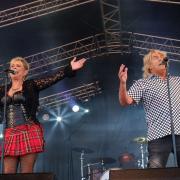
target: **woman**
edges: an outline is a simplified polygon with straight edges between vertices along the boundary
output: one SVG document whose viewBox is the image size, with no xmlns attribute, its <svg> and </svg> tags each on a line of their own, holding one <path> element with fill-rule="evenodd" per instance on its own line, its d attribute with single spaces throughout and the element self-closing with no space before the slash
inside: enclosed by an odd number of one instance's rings
<svg viewBox="0 0 180 180">
<path fill-rule="evenodd" d="M 18 164 L 20 164 L 20 173 L 29 173 L 33 172 L 34 165 L 37 158 L 37 154 L 44 151 L 44 145 L 43 130 L 40 124 L 36 118 L 36 114 L 37 108 L 39 104 L 39 92 L 44 89 L 52 85 L 61 80 L 68 75 L 70 77 L 74 75 L 75 71 L 83 67 L 86 60 L 84 58 L 77 61 L 75 57 L 71 62 L 70 65 L 59 71 L 57 73 L 44 78 L 39 79 L 25 80 L 28 74 L 29 70 L 29 66 L 27 62 L 24 58 L 20 57 L 15 57 L 10 62 L 10 69 L 14 71 L 14 74 L 9 74 L 11 82 L 8 86 L 7 91 L 7 102 L 6 125 L 5 133 L 4 164 L 4 173 L 16 173 L 17 171 Z M 5 98 L 4 95 L 4 87 L 0 87 L 0 93 L 1 105 L 3 106 Z"/>
</svg>

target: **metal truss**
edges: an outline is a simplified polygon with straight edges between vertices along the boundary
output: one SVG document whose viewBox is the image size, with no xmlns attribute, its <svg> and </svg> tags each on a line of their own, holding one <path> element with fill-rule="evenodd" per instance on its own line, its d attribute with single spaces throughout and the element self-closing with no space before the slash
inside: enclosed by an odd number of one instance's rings
<svg viewBox="0 0 180 180">
<path fill-rule="evenodd" d="M 120 5 L 118 0 L 100 0 L 101 11 L 103 24 L 105 35 L 107 49 L 111 52 L 119 52 L 119 48 L 121 48 L 121 38 L 120 34 L 121 28 L 120 8 Z"/>
<path fill-rule="evenodd" d="M 49 72 L 51 70 L 55 70 L 63 67 L 69 63 L 69 60 L 73 59 L 73 57 L 85 57 L 86 59 L 90 59 L 99 56 L 101 56 L 114 53 L 119 53 L 124 52 L 127 47 L 126 45 L 112 44 L 106 45 L 105 35 L 103 32 L 102 34 L 98 34 L 76 41 L 57 47 L 49 50 L 25 57 L 25 58 L 30 64 L 31 68 L 29 77 L 33 77 L 41 74 Z"/>
<path fill-rule="evenodd" d="M 104 34 L 96 34 L 98 35 L 88 37 L 77 41 L 73 42 L 45 51 L 32 55 L 25 57 L 25 58 L 28 62 L 29 63 L 31 68 L 30 67 L 29 78 L 30 78 L 41 75 L 45 73 L 49 73 L 51 71 L 56 70 L 62 68 L 69 63 L 69 61 L 74 58 L 73 57 L 77 56 L 78 58 L 83 57 L 87 58 L 88 59 L 106 54 L 106 52 L 105 39 Z M 6 65 L 2 64 L 0 66 L 0 74 L 2 74 L 3 70 Z"/>
<path fill-rule="evenodd" d="M 119 45 L 113 44 L 109 44 L 108 48 L 105 42 L 105 37 L 104 33 L 102 34 L 98 34 L 76 41 L 45 51 L 32 55 L 25 57 L 25 58 L 31 66 L 28 78 L 33 78 L 37 76 L 40 76 L 46 73 L 51 73 L 51 71 L 57 70 L 62 68 L 68 64 L 70 60 L 74 57 L 79 57 L 77 58 L 85 57 L 86 59 L 90 59 L 96 57 L 106 55 L 113 53 L 119 53 L 124 52 L 124 49 L 127 49 L 127 45 L 121 45 L 121 50 Z M 4 74 L 3 71 L 4 71 L 4 67 L 5 67 L 9 66 L 5 64 L 0 64 L 0 74 Z M 109 51 L 106 49 L 113 49 L 113 51 Z M 1 82 L 3 78 L 0 78 Z"/>
<path fill-rule="evenodd" d="M 112 54 L 113 53 L 131 53 L 133 49 L 138 50 L 140 55 L 144 55 L 150 49 L 158 49 L 166 51 L 168 54 L 170 59 L 176 61 L 180 60 L 180 41 L 176 39 L 174 39 L 143 34 L 128 32 L 123 32 L 121 28 L 120 6 L 119 1 L 120 0 L 100 0 L 100 1 L 102 16 L 103 23 L 105 35 L 105 40 L 107 48 L 108 53 Z M 180 2 L 179 1 L 167 0 L 152 0 L 152 1 L 173 3 L 180 4 Z"/>
<path fill-rule="evenodd" d="M 130 53 L 134 50 L 138 51 L 138 53 L 142 55 L 146 54 L 149 49 L 159 49 L 167 52 L 170 59 L 176 61 L 180 61 L 180 40 L 144 34 L 128 32 L 114 32 L 114 34 L 121 36 L 122 40 L 122 44 L 118 45 L 114 44 L 109 44 L 107 47 L 105 40 L 105 34 L 99 34 L 92 36 L 70 43 L 61 46 L 42 52 L 29 56 L 24 58 L 29 62 L 31 69 L 29 74 L 29 78 L 35 77 L 41 75 L 45 73 L 50 73 L 50 71 L 56 70 L 62 68 L 69 63 L 69 62 L 73 57 L 77 56 L 78 58 L 83 57 L 90 59 L 95 57 L 100 56 L 116 53 L 122 54 L 125 53 Z M 3 74 L 3 70 L 6 65 L 2 64 L 0 66 L 0 74 Z"/>
<path fill-rule="evenodd" d="M 30 63 L 31 68 L 30 75 L 30 77 L 36 76 L 40 74 L 49 72 L 51 70 L 55 70 L 63 67 L 69 63 L 69 61 L 73 59 L 73 57 L 79 57 L 77 58 L 83 57 L 87 59 L 90 59 L 94 57 L 101 56 L 105 54 L 106 54 L 106 50 L 104 34 L 96 34 L 98 35 L 88 37 L 83 39 L 66 44 L 43 52 L 41 52 L 24 58 Z"/>
<path fill-rule="evenodd" d="M 94 1 L 96 0 L 38 0 L 30 3 L 11 8 L 6 10 L 0 11 L 0 27 L 3 27 L 18 23 L 24 21 L 38 17 L 52 13 L 59 11 L 60 11 L 74 7 L 84 4 L 86 4 Z"/>
<path fill-rule="evenodd" d="M 127 45 L 129 46 L 129 51 L 126 52 L 131 52 L 133 49 L 138 51 L 139 54 L 142 55 L 146 54 L 150 49 L 158 49 L 167 52 L 169 60 L 176 61 L 180 61 L 180 40 L 176 39 L 169 38 L 157 36 L 150 35 L 137 33 L 128 32 L 124 32 L 122 36 L 123 36 L 123 42 Z"/>
<path fill-rule="evenodd" d="M 77 87 L 66 91 L 54 94 L 41 98 L 40 99 L 40 109 L 47 108 L 57 108 L 61 105 L 66 104 L 71 101 L 74 100 L 78 100 L 81 102 L 86 102 L 90 100 L 93 97 L 101 93 L 102 92 L 98 81 L 94 82 Z"/>
<path fill-rule="evenodd" d="M 77 56 L 78 58 L 83 57 L 90 59 L 95 57 L 100 56 L 116 53 L 122 54 L 125 53 L 130 53 L 134 50 L 138 51 L 142 55 L 146 54 L 149 49 L 157 49 L 165 51 L 168 53 L 169 59 L 176 61 L 180 61 L 180 40 L 144 34 L 128 32 L 121 32 L 120 34 L 118 31 L 116 36 L 121 36 L 122 40 L 122 44 L 120 45 L 112 44 L 106 45 L 105 38 L 105 34 L 99 34 L 92 36 L 64 45 L 42 52 L 29 56 L 24 58 L 29 62 L 31 69 L 29 74 L 29 78 L 35 77 L 51 71 L 56 70 L 62 68 L 69 63 L 69 62 L 73 57 Z M 3 70 L 6 65 L 2 64 L 0 66 L 0 74 L 3 74 Z M 116 32 L 113 33 L 116 34 Z"/>
<path fill-rule="evenodd" d="M 180 1 L 178 0 L 174 1 L 176 0 L 145 0 L 148 1 L 155 2 L 166 3 L 179 4 L 180 4 Z"/>
</svg>

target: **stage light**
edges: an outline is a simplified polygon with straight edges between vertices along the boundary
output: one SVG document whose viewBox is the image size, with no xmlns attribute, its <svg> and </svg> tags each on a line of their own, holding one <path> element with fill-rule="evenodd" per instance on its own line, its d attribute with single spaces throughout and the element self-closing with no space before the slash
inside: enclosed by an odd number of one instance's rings
<svg viewBox="0 0 180 180">
<path fill-rule="evenodd" d="M 55 119 L 59 122 L 63 121 L 62 120 L 62 117 L 59 116 Z"/>
<path fill-rule="evenodd" d="M 89 113 L 89 109 L 85 109 L 84 111 L 85 113 Z"/>
<path fill-rule="evenodd" d="M 42 118 L 44 121 L 48 121 L 50 118 L 49 114 L 45 113 L 46 114 L 43 114 Z"/>
<path fill-rule="evenodd" d="M 72 108 L 73 112 L 78 112 L 80 108 L 79 107 L 78 105 L 74 105 Z"/>
<path fill-rule="evenodd" d="M 3 137 L 3 133 L 0 133 L 0 139 L 4 138 Z"/>
</svg>

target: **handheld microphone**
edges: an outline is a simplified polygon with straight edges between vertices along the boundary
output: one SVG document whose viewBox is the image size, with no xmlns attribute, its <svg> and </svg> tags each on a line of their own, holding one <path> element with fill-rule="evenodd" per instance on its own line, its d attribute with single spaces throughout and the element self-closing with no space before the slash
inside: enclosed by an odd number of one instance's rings
<svg viewBox="0 0 180 180">
<path fill-rule="evenodd" d="M 164 59 L 163 57 L 162 63 L 161 61 L 160 65 L 167 65 L 168 59 L 166 56 Z"/>
<path fill-rule="evenodd" d="M 16 74 L 17 72 L 17 71 L 9 69 L 4 70 L 5 74 L 6 73 Z"/>
</svg>

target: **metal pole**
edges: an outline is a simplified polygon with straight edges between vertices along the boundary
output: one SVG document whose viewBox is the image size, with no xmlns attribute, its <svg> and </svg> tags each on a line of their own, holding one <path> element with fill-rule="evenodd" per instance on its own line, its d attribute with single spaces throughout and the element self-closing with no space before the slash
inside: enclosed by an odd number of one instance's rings
<svg viewBox="0 0 180 180">
<path fill-rule="evenodd" d="M 141 168 L 144 169 L 145 168 L 144 155 L 144 149 L 143 144 L 140 144 L 141 156 Z"/>
<path fill-rule="evenodd" d="M 4 101 L 3 116 L 3 121 L 2 126 L 3 124 L 3 131 L 2 129 L 3 135 L 2 141 L 1 152 L 1 174 L 3 174 L 4 164 L 4 143 L 5 135 L 6 121 L 6 116 L 7 102 L 7 89 L 8 77 L 8 73 L 5 73 L 5 93 L 4 91 L 5 97 L 4 95 L 5 99 Z"/>
<path fill-rule="evenodd" d="M 83 158 L 84 154 L 84 150 L 83 152 L 82 150 L 80 158 L 81 166 L 81 180 L 82 180 L 86 179 L 84 177 L 83 167 L 84 169 L 84 156 Z"/>
<path fill-rule="evenodd" d="M 172 140 L 173 144 L 174 158 L 174 166 L 177 167 L 178 167 L 177 164 L 177 158 L 176 143 L 174 131 L 174 126 L 172 112 L 172 106 L 170 92 L 170 87 L 169 76 L 170 78 L 169 73 L 169 62 L 166 63 L 167 77 L 167 85 L 168 93 L 169 109 L 170 114 L 171 126 Z"/>
</svg>

